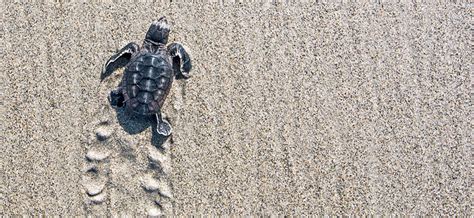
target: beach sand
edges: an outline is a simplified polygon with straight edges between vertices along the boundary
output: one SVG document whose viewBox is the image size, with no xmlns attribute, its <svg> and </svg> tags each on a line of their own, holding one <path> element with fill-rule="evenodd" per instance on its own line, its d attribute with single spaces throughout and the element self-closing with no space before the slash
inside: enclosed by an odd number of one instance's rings
<svg viewBox="0 0 474 218">
<path fill-rule="evenodd" d="M 180 3 L 175 1 L 171 4 L 145 3 L 136 6 L 126 3 L 85 3 L 60 1 L 56 3 L 6 3 L 1 7 L 2 13 L 1 136 L 0 214 L 91 215 L 113 215 L 258 214 L 262 215 L 345 214 L 391 214 L 472 215 L 472 106 L 470 5 L 463 3 L 406 3 L 400 4 L 354 3 L 332 4 Z M 150 23 L 165 14 L 173 26 L 170 42 L 180 41 L 189 49 L 193 62 L 192 79 L 175 81 L 163 110 L 173 127 L 173 135 L 165 142 L 153 132 L 155 123 L 152 118 L 131 118 L 111 108 L 107 101 L 107 93 L 116 87 L 122 75 L 120 70 L 101 82 L 99 77 L 103 64 L 115 52 L 130 41 L 141 43 Z"/>
</svg>

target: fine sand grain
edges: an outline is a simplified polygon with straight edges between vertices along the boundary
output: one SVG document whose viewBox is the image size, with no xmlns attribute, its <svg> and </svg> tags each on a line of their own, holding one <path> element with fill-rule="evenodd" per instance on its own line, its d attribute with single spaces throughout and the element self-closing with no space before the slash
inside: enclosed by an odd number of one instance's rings
<svg viewBox="0 0 474 218">
<path fill-rule="evenodd" d="M 319 214 L 390 214 L 472 215 L 472 122 L 471 39 L 472 3 L 424 3 L 413 1 L 398 4 L 380 3 L 265 4 L 255 3 L 142 3 L 135 5 L 124 3 L 87 3 L 60 1 L 56 3 L 2 3 L 1 57 L 2 61 L 1 85 L 0 214 L 91 215 L 277 214 L 284 215 Z M 173 127 L 173 136 L 166 141 L 156 134 L 155 120 L 144 117 L 132 117 L 111 108 L 106 96 L 120 81 L 123 69 L 100 82 L 100 74 L 103 64 L 115 51 L 131 41 L 141 43 L 149 23 L 165 14 L 173 26 L 169 42 L 180 41 L 190 50 L 194 66 L 191 80 L 176 80 L 163 110 Z"/>
</svg>

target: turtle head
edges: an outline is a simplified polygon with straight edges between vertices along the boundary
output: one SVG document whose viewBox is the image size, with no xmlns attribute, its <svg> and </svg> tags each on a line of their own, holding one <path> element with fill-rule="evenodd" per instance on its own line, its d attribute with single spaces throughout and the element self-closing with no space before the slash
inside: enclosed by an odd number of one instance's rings
<svg viewBox="0 0 474 218">
<path fill-rule="evenodd" d="M 168 40 L 168 36 L 170 31 L 170 26 L 167 21 L 167 20 L 164 16 L 159 19 L 155 21 L 152 22 L 146 35 L 145 40 L 153 44 L 166 44 Z"/>
</svg>

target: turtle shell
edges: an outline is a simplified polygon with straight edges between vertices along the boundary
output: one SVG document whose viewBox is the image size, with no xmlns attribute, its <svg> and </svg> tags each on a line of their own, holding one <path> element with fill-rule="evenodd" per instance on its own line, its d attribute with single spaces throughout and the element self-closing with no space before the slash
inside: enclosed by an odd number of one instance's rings
<svg viewBox="0 0 474 218">
<path fill-rule="evenodd" d="M 148 54 L 142 54 L 130 62 L 126 68 L 123 84 L 124 96 L 127 108 L 138 114 L 145 115 L 149 115 L 158 113 L 171 87 L 172 79 L 172 67 L 169 60 L 164 56 Z"/>
</svg>

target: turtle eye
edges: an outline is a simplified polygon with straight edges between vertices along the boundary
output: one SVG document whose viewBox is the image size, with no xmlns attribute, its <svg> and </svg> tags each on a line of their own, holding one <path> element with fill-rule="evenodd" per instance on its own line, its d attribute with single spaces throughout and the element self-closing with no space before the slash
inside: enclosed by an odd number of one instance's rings
<svg viewBox="0 0 474 218">
<path fill-rule="evenodd" d="M 166 22 L 167 21 L 165 16 L 162 17 L 157 20 L 160 21 L 165 21 Z"/>
</svg>

